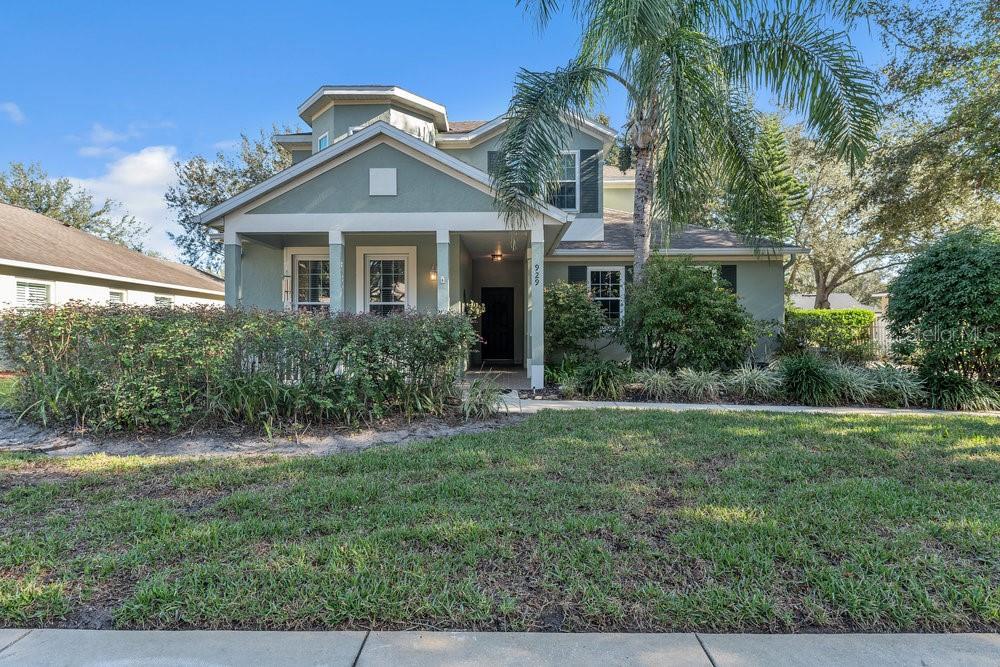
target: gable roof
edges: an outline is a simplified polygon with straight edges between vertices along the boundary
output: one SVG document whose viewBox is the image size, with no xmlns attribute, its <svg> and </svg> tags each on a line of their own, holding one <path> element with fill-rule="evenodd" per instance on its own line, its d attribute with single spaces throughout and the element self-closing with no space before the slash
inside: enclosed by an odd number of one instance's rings
<svg viewBox="0 0 1000 667">
<path fill-rule="evenodd" d="M 863 309 L 877 312 L 878 308 L 864 304 L 848 293 L 838 292 L 829 294 L 830 309 L 834 310 L 851 309 Z M 804 309 L 813 309 L 815 302 L 815 293 L 797 294 L 790 295 L 789 299 L 795 308 Z"/>
<path fill-rule="evenodd" d="M 383 135 L 393 139 L 419 152 L 428 158 L 451 170 L 458 172 L 491 189 L 491 180 L 488 174 L 401 130 L 380 119 L 348 137 L 296 163 L 261 183 L 200 214 L 196 219 L 200 224 L 208 224 L 248 204 L 281 186 L 351 150 Z M 531 205 L 541 213 L 559 222 L 566 222 L 572 219 L 572 215 L 545 203 L 532 201 Z"/>
<path fill-rule="evenodd" d="M 151 257 L 69 226 L 47 216 L 15 206 L 0 203 L 0 265 L 68 273 L 110 280 L 212 293 L 221 296 L 224 292 L 224 283 L 220 278 L 186 265 Z"/>
<path fill-rule="evenodd" d="M 479 128 L 488 123 L 488 120 L 469 120 L 465 121 L 449 121 L 449 128 L 446 133 L 451 134 L 462 134 L 470 132 Z"/>
<path fill-rule="evenodd" d="M 692 225 L 688 225 L 671 235 L 667 252 L 678 254 L 753 254 L 759 252 L 765 254 L 799 254 L 808 252 L 805 248 L 784 244 L 754 244 L 735 232 Z M 556 249 L 557 254 L 567 255 L 581 252 L 587 254 L 628 255 L 634 253 L 633 236 L 633 213 L 612 209 L 604 209 L 604 241 L 562 241 Z M 654 225 L 651 246 L 661 248 L 660 230 Z"/>
</svg>

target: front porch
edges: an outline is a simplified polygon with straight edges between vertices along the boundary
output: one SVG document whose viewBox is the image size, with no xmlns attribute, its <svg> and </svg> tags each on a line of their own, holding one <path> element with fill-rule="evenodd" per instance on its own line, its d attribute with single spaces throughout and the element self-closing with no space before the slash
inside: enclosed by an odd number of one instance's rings
<svg viewBox="0 0 1000 667">
<path fill-rule="evenodd" d="M 407 310 L 465 312 L 470 301 L 484 305 L 484 313 L 478 322 L 482 343 L 470 353 L 469 369 L 503 365 L 514 384 L 539 388 L 544 384 L 543 294 L 544 282 L 544 238 L 536 240 L 530 232 L 436 230 L 432 232 L 339 232 L 295 234 L 243 233 L 226 245 L 227 306 L 382 314 Z"/>
</svg>

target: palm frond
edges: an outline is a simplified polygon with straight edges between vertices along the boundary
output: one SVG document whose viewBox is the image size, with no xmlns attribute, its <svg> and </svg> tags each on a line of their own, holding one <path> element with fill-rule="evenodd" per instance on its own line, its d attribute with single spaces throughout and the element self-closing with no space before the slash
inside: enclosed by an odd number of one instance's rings
<svg viewBox="0 0 1000 667">
<path fill-rule="evenodd" d="M 722 46 L 721 53 L 726 69 L 738 80 L 771 88 L 784 106 L 804 114 L 809 128 L 817 132 L 825 144 L 854 169 L 864 160 L 880 121 L 879 98 L 874 74 L 866 68 L 845 34 L 822 27 L 818 19 L 793 12 L 766 13 L 736 30 L 731 41 Z"/>
<path fill-rule="evenodd" d="M 494 204 L 511 228 L 523 228 L 529 221 L 533 201 L 545 201 L 557 172 L 561 151 L 568 143 L 573 124 L 581 124 L 587 110 L 606 87 L 607 79 L 616 75 L 602 68 L 571 61 L 566 67 L 550 72 L 533 72 L 521 69 L 516 79 L 514 93 L 507 114 L 507 129 L 499 144 L 496 158 L 490 171 L 494 192 Z"/>
</svg>

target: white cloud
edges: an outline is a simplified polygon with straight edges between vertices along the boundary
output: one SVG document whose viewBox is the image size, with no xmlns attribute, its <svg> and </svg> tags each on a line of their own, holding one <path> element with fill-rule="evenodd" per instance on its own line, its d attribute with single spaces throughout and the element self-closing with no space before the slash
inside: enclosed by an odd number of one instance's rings
<svg viewBox="0 0 1000 667">
<path fill-rule="evenodd" d="M 240 140 L 236 139 L 230 140 L 224 140 L 218 141 L 212 144 L 212 147 L 215 149 L 224 151 L 233 149 L 240 145 Z"/>
<path fill-rule="evenodd" d="M 108 145 L 122 142 L 135 137 L 139 136 L 138 130 L 131 125 L 126 131 L 116 131 L 106 127 L 99 123 L 93 123 L 89 136 L 89 141 L 98 145 Z"/>
<path fill-rule="evenodd" d="M 100 123 L 93 123 L 87 136 L 83 139 L 76 137 L 72 138 L 77 141 L 84 141 L 88 144 L 78 149 L 78 154 L 84 157 L 123 157 L 126 153 L 115 146 L 141 137 L 150 129 L 170 128 L 175 126 L 172 122 L 167 121 L 147 122 L 130 122 L 125 129 L 121 130 L 110 128 Z"/>
<path fill-rule="evenodd" d="M 174 162 L 177 151 L 174 146 L 149 146 L 136 152 L 125 154 L 107 165 L 105 173 L 95 178 L 69 178 L 75 185 L 87 189 L 98 202 L 110 197 L 122 207 L 118 214 L 126 212 L 136 216 L 143 224 L 152 227 L 144 244 L 172 258 L 176 257 L 176 248 L 166 235 L 167 231 L 180 231 L 166 205 L 164 195 L 168 187 L 176 183 Z"/>
<path fill-rule="evenodd" d="M 77 152 L 80 156 L 87 157 L 119 157 L 125 154 L 120 148 L 112 146 L 93 146 L 89 145 L 81 147 Z"/>
<path fill-rule="evenodd" d="M 20 124 L 26 121 L 26 116 L 16 103 L 9 101 L 0 102 L 0 112 L 6 115 L 9 121 L 15 124 Z"/>
</svg>

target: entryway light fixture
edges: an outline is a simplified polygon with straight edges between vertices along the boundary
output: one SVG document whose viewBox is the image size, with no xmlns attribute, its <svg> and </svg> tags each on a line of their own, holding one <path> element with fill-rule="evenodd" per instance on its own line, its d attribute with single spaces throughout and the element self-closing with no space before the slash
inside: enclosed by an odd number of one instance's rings
<svg viewBox="0 0 1000 667">
<path fill-rule="evenodd" d="M 502 253 L 499 249 L 490 255 L 493 262 L 498 263 L 502 261 L 503 257 Z"/>
<path fill-rule="evenodd" d="M 438 275 L 436 265 L 434 265 L 431 270 L 430 273 L 430 280 L 433 281 L 437 281 L 438 277 Z"/>
</svg>

